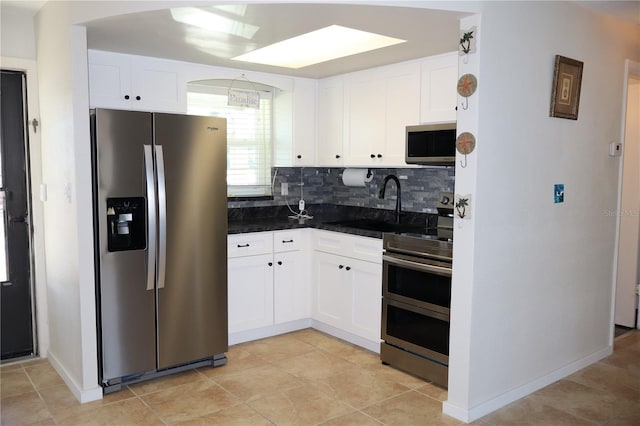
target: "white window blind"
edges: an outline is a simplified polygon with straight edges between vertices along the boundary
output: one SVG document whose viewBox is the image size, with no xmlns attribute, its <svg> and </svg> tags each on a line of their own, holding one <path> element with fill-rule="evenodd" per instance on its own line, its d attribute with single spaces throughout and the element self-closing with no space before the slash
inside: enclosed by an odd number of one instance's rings
<svg viewBox="0 0 640 426">
<path fill-rule="evenodd" d="M 190 85 L 188 90 L 188 114 L 205 115 L 227 118 L 227 189 L 228 197 L 254 197 L 271 195 L 272 139 L 272 92 L 260 91 L 260 109 L 230 106 L 227 105 L 228 87 L 218 87 Z"/>
</svg>

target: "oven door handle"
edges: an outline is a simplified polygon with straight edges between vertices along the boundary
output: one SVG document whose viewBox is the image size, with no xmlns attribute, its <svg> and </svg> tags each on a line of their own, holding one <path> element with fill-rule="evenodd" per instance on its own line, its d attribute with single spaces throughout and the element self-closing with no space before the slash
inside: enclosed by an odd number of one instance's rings
<svg viewBox="0 0 640 426">
<path fill-rule="evenodd" d="M 391 256 L 385 254 L 383 257 L 383 261 L 398 266 L 410 267 L 410 268 L 425 272 L 429 272 L 449 276 L 451 276 L 452 272 L 451 268 L 442 267 L 414 261 L 399 258 Z"/>
<path fill-rule="evenodd" d="M 423 253 L 395 246 L 391 242 L 384 248 L 397 252 L 404 254 L 413 256 L 422 257 Z M 452 260 L 450 256 L 444 256 L 435 254 L 430 252 L 429 256 L 435 259 L 446 261 L 450 261 Z"/>
</svg>

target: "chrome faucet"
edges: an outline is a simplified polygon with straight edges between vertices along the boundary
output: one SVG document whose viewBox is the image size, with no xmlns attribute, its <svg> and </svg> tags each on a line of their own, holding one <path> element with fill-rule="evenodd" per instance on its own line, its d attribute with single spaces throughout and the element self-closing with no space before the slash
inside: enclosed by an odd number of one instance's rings
<svg viewBox="0 0 640 426">
<path fill-rule="evenodd" d="M 396 184 L 397 188 L 397 195 L 395 211 L 395 220 L 398 225 L 400 223 L 401 205 L 401 187 L 400 182 L 397 176 L 393 175 L 387 175 L 385 178 L 379 193 L 379 198 L 384 200 L 385 196 L 385 192 L 386 186 L 389 180 L 394 180 Z"/>
</svg>

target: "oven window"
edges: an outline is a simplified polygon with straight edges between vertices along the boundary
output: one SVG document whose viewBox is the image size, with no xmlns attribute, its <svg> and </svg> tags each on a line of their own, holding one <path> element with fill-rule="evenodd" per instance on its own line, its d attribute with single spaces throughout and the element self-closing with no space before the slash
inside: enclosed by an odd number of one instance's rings
<svg viewBox="0 0 640 426">
<path fill-rule="evenodd" d="M 386 334 L 396 338 L 447 356 L 449 355 L 449 322 L 403 309 L 387 303 L 386 320 Z"/>
<path fill-rule="evenodd" d="M 451 277 L 444 276 L 416 270 L 385 263 L 386 267 L 387 289 L 389 293 L 395 294 L 439 306 L 450 308 L 451 292 Z"/>
</svg>

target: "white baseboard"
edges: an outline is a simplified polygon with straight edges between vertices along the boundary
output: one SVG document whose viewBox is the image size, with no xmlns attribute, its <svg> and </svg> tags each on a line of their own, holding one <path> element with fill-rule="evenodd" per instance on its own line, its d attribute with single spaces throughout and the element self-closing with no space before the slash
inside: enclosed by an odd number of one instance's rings
<svg viewBox="0 0 640 426">
<path fill-rule="evenodd" d="M 58 360 L 53 352 L 49 349 L 47 358 L 52 366 L 58 373 L 76 398 L 80 403 L 84 403 L 102 399 L 103 395 L 102 387 L 98 386 L 94 388 L 85 390 L 81 387 Z"/>
<path fill-rule="evenodd" d="M 337 328 L 310 318 L 306 318 L 300 320 L 244 331 L 230 333 L 228 339 L 229 345 L 233 345 L 247 342 L 274 336 L 307 328 L 313 328 L 376 353 L 380 353 L 380 341 L 372 341 L 364 338 L 344 331 Z"/>
<path fill-rule="evenodd" d="M 316 320 L 311 320 L 311 327 L 318 330 L 366 349 L 378 354 L 380 353 L 380 340 L 376 341 L 372 341 L 367 339 L 342 330 L 332 326 Z"/>
<path fill-rule="evenodd" d="M 530 394 L 538 390 L 570 375 L 612 354 L 613 350 L 613 346 L 608 346 L 603 349 L 554 371 L 553 372 L 483 403 L 474 407 L 466 408 L 455 405 L 446 400 L 443 404 L 443 413 L 462 421 L 469 423 Z"/>
<path fill-rule="evenodd" d="M 311 327 L 311 318 L 306 318 L 304 319 L 296 320 L 285 323 L 244 331 L 229 333 L 228 339 L 229 345 L 233 345 L 246 342 L 274 336 Z"/>
</svg>

